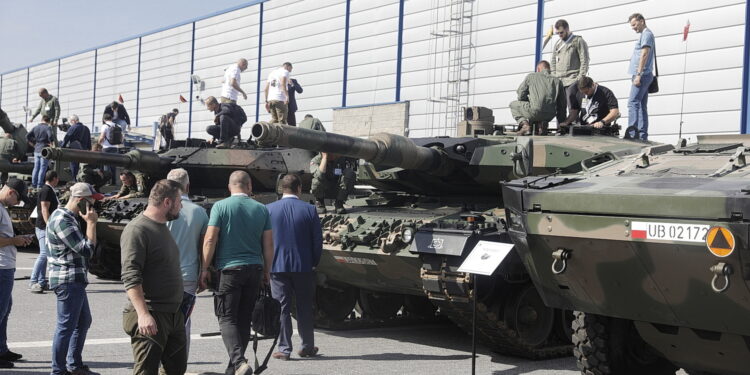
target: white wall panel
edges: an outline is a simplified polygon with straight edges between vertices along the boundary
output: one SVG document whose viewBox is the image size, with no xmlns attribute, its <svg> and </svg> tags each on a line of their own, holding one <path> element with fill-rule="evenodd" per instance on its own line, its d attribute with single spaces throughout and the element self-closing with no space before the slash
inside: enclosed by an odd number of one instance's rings
<svg viewBox="0 0 750 375">
<path fill-rule="evenodd" d="M 41 100 L 38 93 L 41 88 L 46 88 L 50 94 L 57 96 L 59 95 L 57 91 L 58 77 L 58 60 L 35 66 L 29 68 L 29 79 L 28 102 L 29 108 L 31 108 L 33 114 Z M 34 124 L 41 122 L 41 116 L 36 116 L 38 117 L 34 120 Z M 58 121 L 60 122 L 65 115 L 63 111 Z"/>
<path fill-rule="evenodd" d="M 136 127 L 136 112 L 138 60 L 138 39 L 134 39 L 99 49 L 97 60 L 95 115 L 98 129 L 105 107 L 122 96 L 124 101 L 122 105 L 127 109 L 131 122 L 131 126 Z"/>
<path fill-rule="evenodd" d="M 398 31 L 399 9 L 399 1 L 389 0 L 363 1 L 351 1 L 349 41 L 347 105 L 358 105 L 382 102 L 390 102 L 395 100 Z"/>
<path fill-rule="evenodd" d="M 60 101 L 61 112 L 67 116 L 74 114 L 78 115 L 80 121 L 93 130 L 92 126 L 100 124 L 101 117 L 95 117 L 93 111 L 94 69 L 95 51 L 90 51 L 80 54 L 62 59 L 60 69 L 60 89 L 58 97 Z"/>
<path fill-rule="evenodd" d="M 142 37 L 141 72 L 139 114 L 138 123 L 142 126 L 158 121 L 159 117 L 173 108 L 178 108 L 182 115 L 178 118 L 179 124 L 186 124 L 189 103 L 181 103 L 179 99 L 180 95 L 189 100 L 191 83 L 190 75 L 192 24 L 188 24 L 171 29 Z M 175 132 L 183 132 L 183 126 L 179 125 Z"/>
<path fill-rule="evenodd" d="M 11 122 L 16 123 L 26 123 L 27 117 L 23 110 L 27 103 L 27 69 L 23 69 L 3 75 L 2 88 L 2 108 L 8 116 Z M 29 102 L 29 105 L 34 105 L 39 104 L 36 102 Z"/>
</svg>

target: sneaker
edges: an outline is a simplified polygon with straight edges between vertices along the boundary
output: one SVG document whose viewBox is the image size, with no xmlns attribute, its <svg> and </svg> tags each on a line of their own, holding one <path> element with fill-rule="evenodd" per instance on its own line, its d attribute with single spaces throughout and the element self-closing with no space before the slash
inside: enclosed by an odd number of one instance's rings
<svg viewBox="0 0 750 375">
<path fill-rule="evenodd" d="M 222 143 L 218 143 L 215 148 L 220 149 L 224 149 L 229 148 L 229 142 L 220 142 Z"/>
<path fill-rule="evenodd" d="M 43 294 L 44 293 L 44 289 L 41 284 L 36 283 L 31 285 L 30 290 L 31 293 L 39 294 Z"/>
<path fill-rule="evenodd" d="M 245 361 L 236 369 L 234 374 L 237 375 L 249 375 L 253 373 L 253 368 Z"/>
<path fill-rule="evenodd" d="M 9 350 L 8 351 L 2 354 L 0 354 L 0 360 L 2 360 L 14 362 L 19 360 L 23 357 L 21 354 L 15 353 Z"/>
<path fill-rule="evenodd" d="M 0 359 L 0 368 L 12 368 L 14 367 L 14 363 L 10 361 Z"/>
<path fill-rule="evenodd" d="M 322 199 L 316 199 L 316 212 L 319 214 L 325 214 L 327 211 L 324 200 Z"/>
<path fill-rule="evenodd" d="M 339 201 L 337 200 L 334 205 L 335 209 L 335 212 L 338 214 L 346 214 L 347 212 L 343 205 L 343 201 Z"/>
<path fill-rule="evenodd" d="M 303 349 L 298 351 L 297 354 L 301 357 L 312 357 L 316 356 L 319 350 L 319 348 L 318 347 L 314 347 L 310 349 Z"/>
<path fill-rule="evenodd" d="M 280 352 L 276 352 L 272 354 L 272 357 L 275 359 L 283 360 L 285 361 L 290 359 L 290 355 L 286 353 Z"/>
</svg>

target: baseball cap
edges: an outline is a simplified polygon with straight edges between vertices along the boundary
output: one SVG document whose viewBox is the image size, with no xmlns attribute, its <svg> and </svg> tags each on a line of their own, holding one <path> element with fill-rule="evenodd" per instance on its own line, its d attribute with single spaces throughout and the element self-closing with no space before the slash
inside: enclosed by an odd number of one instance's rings
<svg viewBox="0 0 750 375">
<path fill-rule="evenodd" d="M 95 191 L 91 185 L 87 183 L 80 182 L 75 184 L 70 188 L 71 196 L 74 197 L 91 197 L 95 200 L 100 200 L 104 198 L 104 195 Z"/>
<path fill-rule="evenodd" d="M 27 195 L 27 188 L 26 184 L 22 181 L 16 178 L 11 178 L 7 181 L 6 185 L 14 190 L 18 193 L 20 200 L 24 202 L 24 205 L 29 205 L 31 203 Z"/>
</svg>

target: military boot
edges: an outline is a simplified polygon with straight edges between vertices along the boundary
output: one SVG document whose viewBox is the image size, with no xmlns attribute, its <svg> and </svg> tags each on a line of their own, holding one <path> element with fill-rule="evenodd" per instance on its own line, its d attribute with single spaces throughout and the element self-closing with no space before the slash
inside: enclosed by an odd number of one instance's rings
<svg viewBox="0 0 750 375">
<path fill-rule="evenodd" d="M 327 212 L 325 204 L 324 199 L 316 199 L 316 210 L 318 214 L 324 214 Z"/>
<path fill-rule="evenodd" d="M 347 212 L 343 205 L 343 201 L 339 200 L 336 200 L 334 204 L 336 214 L 346 214 Z"/>
</svg>

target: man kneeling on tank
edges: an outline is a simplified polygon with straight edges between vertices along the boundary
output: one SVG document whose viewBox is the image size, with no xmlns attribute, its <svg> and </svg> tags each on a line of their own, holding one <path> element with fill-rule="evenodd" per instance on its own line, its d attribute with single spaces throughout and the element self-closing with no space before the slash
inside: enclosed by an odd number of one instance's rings
<svg viewBox="0 0 750 375">
<path fill-rule="evenodd" d="M 334 205 L 336 214 L 343 214 L 347 211 L 343 208 L 348 195 L 352 191 L 355 179 L 355 173 L 354 171 L 356 160 L 335 154 L 327 153 L 324 152 L 314 157 L 310 163 L 310 170 L 313 176 L 311 191 L 316 200 L 316 209 L 319 214 L 327 213 L 324 199 L 327 197 L 334 197 L 335 201 Z"/>
<path fill-rule="evenodd" d="M 205 99 L 206 108 L 215 114 L 214 125 L 207 126 L 206 132 L 212 136 L 214 141 L 219 140 L 215 148 L 229 148 L 234 138 L 240 136 L 242 125 L 247 121 L 247 117 L 243 109 L 235 103 L 219 103 L 215 97 L 210 96 Z"/>
</svg>

